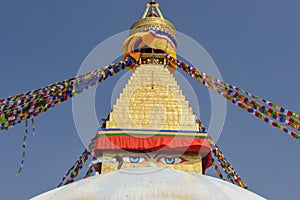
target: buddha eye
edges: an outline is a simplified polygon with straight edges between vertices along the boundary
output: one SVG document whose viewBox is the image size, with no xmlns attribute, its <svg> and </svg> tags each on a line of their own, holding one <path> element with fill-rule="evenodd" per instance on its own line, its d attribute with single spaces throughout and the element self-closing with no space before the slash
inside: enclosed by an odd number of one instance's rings
<svg viewBox="0 0 300 200">
<path fill-rule="evenodd" d="M 143 156 L 123 156 L 122 158 L 124 162 L 131 163 L 141 163 L 145 161 L 147 159 Z"/>
<path fill-rule="evenodd" d="M 157 160 L 157 162 L 160 162 L 164 164 L 177 164 L 185 162 L 187 160 L 182 159 L 184 158 L 176 157 L 159 157 Z"/>
</svg>

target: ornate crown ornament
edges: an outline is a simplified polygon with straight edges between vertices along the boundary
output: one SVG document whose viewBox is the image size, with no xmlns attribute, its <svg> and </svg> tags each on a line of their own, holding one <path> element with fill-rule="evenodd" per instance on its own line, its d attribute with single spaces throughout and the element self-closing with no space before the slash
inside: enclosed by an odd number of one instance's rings
<svg viewBox="0 0 300 200">
<path fill-rule="evenodd" d="M 150 30 L 156 30 L 164 32 L 170 35 L 176 42 L 177 43 L 176 31 L 175 27 L 169 20 L 165 19 L 159 8 L 159 4 L 154 1 L 155 0 L 151 0 L 151 2 L 150 3 L 146 5 L 146 9 L 143 15 L 142 19 L 139 20 L 134 23 L 130 28 L 130 36 L 136 33 L 145 31 Z"/>
<path fill-rule="evenodd" d="M 164 32 L 170 35 L 176 42 L 177 43 L 176 31 L 175 27 L 171 22 L 164 18 L 159 8 L 159 4 L 156 3 L 155 0 L 151 0 L 151 2 L 150 3 L 146 5 L 146 9 L 141 19 L 137 21 L 131 26 L 130 31 L 130 36 L 136 33 L 151 30 L 155 30 Z"/>
<path fill-rule="evenodd" d="M 125 40 L 122 47 L 122 51 L 125 57 L 130 56 L 136 61 L 141 64 L 147 64 L 153 62 L 162 64 L 166 64 L 165 53 L 170 55 L 176 59 L 177 39 L 176 34 L 176 30 L 173 24 L 169 21 L 164 18 L 159 8 L 159 4 L 156 3 L 155 0 L 150 0 L 152 1 L 146 5 L 146 9 L 141 19 L 137 21 L 131 26 L 130 31 L 129 37 Z M 172 68 L 176 69 L 176 66 L 172 66 Z"/>
</svg>

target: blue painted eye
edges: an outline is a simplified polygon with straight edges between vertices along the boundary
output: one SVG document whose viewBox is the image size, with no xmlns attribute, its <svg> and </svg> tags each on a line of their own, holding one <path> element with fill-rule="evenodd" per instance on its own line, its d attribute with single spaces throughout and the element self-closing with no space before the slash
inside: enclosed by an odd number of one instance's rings
<svg viewBox="0 0 300 200">
<path fill-rule="evenodd" d="M 178 157 L 161 157 L 157 159 L 158 162 L 162 162 L 164 164 L 177 164 L 187 161 L 182 158 Z"/>
<path fill-rule="evenodd" d="M 130 156 L 129 159 L 131 163 L 138 163 L 140 161 L 140 157 L 136 157 Z"/>
<path fill-rule="evenodd" d="M 165 162 L 168 164 L 174 164 L 175 162 L 175 158 L 165 158 Z"/>
<path fill-rule="evenodd" d="M 141 156 L 124 156 L 122 157 L 124 162 L 131 163 L 140 163 L 145 161 L 145 157 Z"/>
</svg>

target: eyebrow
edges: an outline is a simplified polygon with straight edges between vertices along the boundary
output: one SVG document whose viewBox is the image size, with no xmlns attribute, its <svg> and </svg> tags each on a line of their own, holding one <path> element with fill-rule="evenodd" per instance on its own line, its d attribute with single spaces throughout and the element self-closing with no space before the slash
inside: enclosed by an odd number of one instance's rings
<svg viewBox="0 0 300 200">
<path fill-rule="evenodd" d="M 161 152 L 160 151 L 152 158 L 156 159 L 158 155 L 159 156 L 162 152 Z"/>
<path fill-rule="evenodd" d="M 141 152 L 149 159 L 151 159 L 151 157 L 145 152 Z"/>
</svg>

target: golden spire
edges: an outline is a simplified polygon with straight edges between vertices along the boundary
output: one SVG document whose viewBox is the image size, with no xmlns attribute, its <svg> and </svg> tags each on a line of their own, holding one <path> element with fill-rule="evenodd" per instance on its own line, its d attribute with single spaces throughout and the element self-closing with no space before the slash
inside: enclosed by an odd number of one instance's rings
<svg viewBox="0 0 300 200">
<path fill-rule="evenodd" d="M 150 3 L 146 5 L 146 9 L 144 13 L 142 18 L 146 18 L 147 14 L 148 13 L 150 8 L 151 8 L 151 11 L 149 15 L 147 16 L 149 17 L 153 17 L 150 15 L 155 14 L 157 18 L 158 16 L 155 11 L 155 8 L 159 14 L 160 18 L 163 19 L 164 19 L 164 18 L 159 8 L 159 4 L 156 3 L 155 0 L 151 0 L 151 2 Z"/>
<path fill-rule="evenodd" d="M 146 9 L 141 19 L 136 22 L 131 26 L 130 31 L 130 35 L 132 35 L 138 32 L 141 32 L 149 30 L 156 30 L 161 31 L 167 33 L 176 41 L 177 41 L 176 34 L 176 30 L 174 25 L 169 21 L 165 19 L 162 13 L 159 8 L 159 4 L 154 1 L 156 0 L 151 0 L 150 3 L 146 4 Z"/>
</svg>

